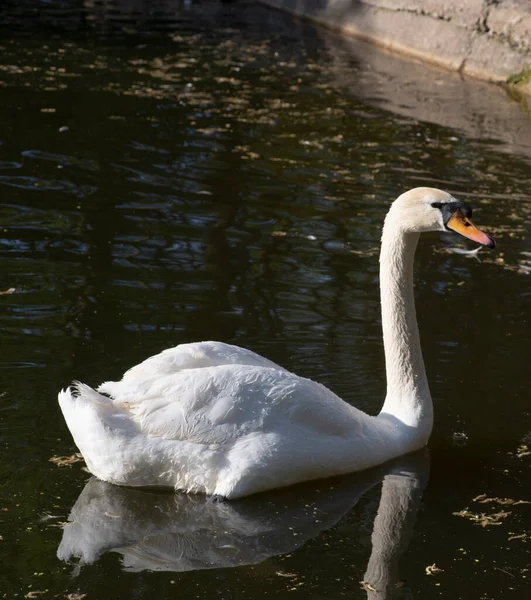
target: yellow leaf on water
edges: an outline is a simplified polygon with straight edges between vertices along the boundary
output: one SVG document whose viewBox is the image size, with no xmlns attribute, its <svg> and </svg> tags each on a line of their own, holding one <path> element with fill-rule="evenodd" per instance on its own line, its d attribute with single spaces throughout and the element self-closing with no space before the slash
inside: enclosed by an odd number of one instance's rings
<svg viewBox="0 0 531 600">
<path fill-rule="evenodd" d="M 370 584 L 364 581 L 360 581 L 360 586 L 362 590 L 376 592 L 377 590 Z"/>
<path fill-rule="evenodd" d="M 437 573 L 443 572 L 443 569 L 438 568 L 434 562 L 432 565 L 427 566 L 425 570 L 427 575 L 433 575 Z"/>
<path fill-rule="evenodd" d="M 70 456 L 54 456 L 49 459 L 49 461 L 55 464 L 60 467 L 68 466 L 69 467 L 78 462 L 83 461 L 83 457 L 79 454 L 74 454 Z"/>
</svg>

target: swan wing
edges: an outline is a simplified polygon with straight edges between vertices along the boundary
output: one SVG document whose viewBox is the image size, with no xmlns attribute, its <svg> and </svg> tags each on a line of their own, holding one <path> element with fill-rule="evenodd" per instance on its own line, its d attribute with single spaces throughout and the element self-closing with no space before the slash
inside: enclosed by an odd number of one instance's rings
<svg viewBox="0 0 531 600">
<path fill-rule="evenodd" d="M 260 355 L 247 349 L 225 343 L 213 341 L 180 344 L 173 348 L 167 349 L 158 354 L 147 359 L 138 365 L 125 372 L 124 379 L 155 376 L 174 373 L 186 369 L 193 369 L 216 366 L 234 364 L 269 367 L 281 370 L 285 369 Z"/>
<path fill-rule="evenodd" d="M 114 405 L 124 411 L 144 435 L 171 440 L 180 440 L 209 446 L 213 449 L 227 449 L 239 439 L 250 434 L 284 431 L 294 428 L 332 436 L 352 435 L 354 413 L 359 413 L 322 385 L 279 368 L 241 364 L 227 364 L 183 369 L 155 378 L 126 376 L 113 390 L 112 399 Z"/>
<path fill-rule="evenodd" d="M 105 382 L 98 388 L 99 392 L 113 396 L 122 395 L 127 387 L 134 383 L 139 386 L 165 376 L 175 374 L 183 370 L 194 369 L 200 369 L 208 367 L 224 365 L 247 365 L 267 367 L 285 371 L 284 368 L 249 350 L 221 342 L 208 341 L 194 343 L 182 344 L 173 348 L 167 349 L 156 355 L 150 357 L 127 371 L 120 382 Z"/>
</svg>

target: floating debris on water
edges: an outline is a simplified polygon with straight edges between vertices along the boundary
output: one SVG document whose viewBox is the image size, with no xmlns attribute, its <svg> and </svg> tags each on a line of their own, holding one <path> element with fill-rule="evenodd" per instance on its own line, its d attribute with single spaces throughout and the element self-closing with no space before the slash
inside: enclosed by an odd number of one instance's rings
<svg viewBox="0 0 531 600">
<path fill-rule="evenodd" d="M 436 574 L 445 571 L 442 569 L 437 567 L 435 562 L 433 564 L 426 567 L 425 571 L 427 575 L 434 575 Z"/>
<path fill-rule="evenodd" d="M 483 527 L 494 525 L 501 525 L 503 520 L 512 513 L 505 511 L 501 511 L 489 515 L 485 513 L 474 513 L 466 509 L 460 511 L 452 513 L 455 516 L 466 518 Z"/>
<path fill-rule="evenodd" d="M 360 581 L 360 588 L 363 590 L 368 591 L 377 592 L 377 589 L 375 588 L 370 584 L 364 581 Z"/>
<path fill-rule="evenodd" d="M 482 249 L 481 245 L 475 249 L 471 250 L 467 250 L 466 248 L 458 247 L 446 247 L 441 249 L 442 252 L 451 253 L 462 255 L 472 258 L 474 258 L 480 262 L 481 262 L 478 256 L 478 254 Z"/>
<path fill-rule="evenodd" d="M 472 499 L 472 502 L 478 502 L 483 504 L 490 503 L 496 503 L 502 505 L 510 505 L 531 504 L 531 501 L 521 500 L 516 501 L 516 500 L 509 498 L 488 497 L 486 494 L 481 494 L 476 497 Z"/>
<path fill-rule="evenodd" d="M 69 466 L 69 467 L 78 462 L 82 462 L 83 458 L 81 454 L 77 453 L 70 456 L 54 456 L 49 459 L 49 461 L 55 464 L 59 467 Z"/>
<path fill-rule="evenodd" d="M 521 444 L 517 449 L 516 457 L 521 458 L 527 456 L 531 455 L 531 450 L 527 444 Z"/>
<path fill-rule="evenodd" d="M 464 432 L 454 432 L 452 435 L 452 439 L 453 443 L 457 446 L 463 446 L 467 444 L 468 442 L 468 435 Z"/>
</svg>

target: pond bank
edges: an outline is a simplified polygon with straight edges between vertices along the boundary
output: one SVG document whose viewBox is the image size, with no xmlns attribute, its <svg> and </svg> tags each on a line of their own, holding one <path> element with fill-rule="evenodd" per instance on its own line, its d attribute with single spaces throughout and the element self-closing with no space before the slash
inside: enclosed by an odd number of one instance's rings
<svg viewBox="0 0 531 600">
<path fill-rule="evenodd" d="M 526 0 L 501 0 L 497 2 L 489 0 L 259 0 L 265 4 L 311 20 L 349 35 L 360 38 L 390 50 L 451 69 L 467 75 L 490 81 L 516 83 L 527 93 L 531 93 L 530 73 L 531 67 L 531 4 Z"/>
</svg>

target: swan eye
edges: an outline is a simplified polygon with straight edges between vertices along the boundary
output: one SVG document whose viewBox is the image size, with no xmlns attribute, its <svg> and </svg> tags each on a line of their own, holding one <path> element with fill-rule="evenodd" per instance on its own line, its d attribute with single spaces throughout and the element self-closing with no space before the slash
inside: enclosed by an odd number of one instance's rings
<svg viewBox="0 0 531 600">
<path fill-rule="evenodd" d="M 434 208 L 439 209 L 443 208 L 442 207 L 442 203 L 440 202 L 434 202 L 430 205 Z"/>
</svg>

